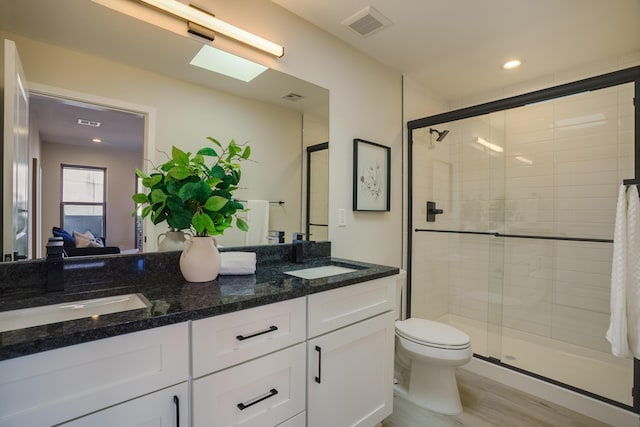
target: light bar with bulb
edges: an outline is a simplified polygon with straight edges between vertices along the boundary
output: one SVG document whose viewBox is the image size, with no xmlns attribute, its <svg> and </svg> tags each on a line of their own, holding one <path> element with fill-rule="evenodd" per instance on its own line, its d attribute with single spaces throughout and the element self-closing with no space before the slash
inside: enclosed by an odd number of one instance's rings
<svg viewBox="0 0 640 427">
<path fill-rule="evenodd" d="M 141 2 L 159 9 L 184 20 L 189 21 L 231 38 L 280 58 L 284 55 L 284 47 L 227 23 L 213 16 L 175 0 L 139 0 Z"/>
</svg>

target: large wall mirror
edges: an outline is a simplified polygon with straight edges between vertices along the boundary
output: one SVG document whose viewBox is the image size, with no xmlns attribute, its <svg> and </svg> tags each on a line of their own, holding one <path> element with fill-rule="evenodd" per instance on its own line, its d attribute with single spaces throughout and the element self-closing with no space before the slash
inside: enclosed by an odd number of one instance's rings
<svg viewBox="0 0 640 427">
<path fill-rule="evenodd" d="M 165 226 L 135 221 L 131 197 L 136 191 L 135 167 L 143 169 L 163 162 L 172 145 L 194 152 L 207 144 L 206 137 L 211 136 L 225 143 L 232 139 L 252 146 L 252 160 L 243 164 L 241 187 L 234 195 L 240 200 L 269 200 L 269 229 L 283 232 L 287 242 L 293 233 L 305 230 L 306 206 L 306 147 L 328 141 L 328 90 L 271 69 L 247 83 L 190 65 L 190 61 L 207 42 L 173 23 L 167 28 L 138 19 L 104 6 L 105 1 L 69 0 L 0 0 L 0 37 L 15 41 L 30 92 L 30 241 L 29 258 L 41 257 L 52 227 L 70 224 L 76 200 L 64 200 L 64 170 L 76 167 L 98 168 L 105 171 L 103 200 L 104 210 L 103 230 L 107 245 L 118 246 L 123 252 L 156 251 L 159 236 L 167 230 Z M 238 231 L 225 234 L 219 242 L 226 246 L 252 244 Z M 5 200 L 12 195 L 2 194 Z"/>
</svg>

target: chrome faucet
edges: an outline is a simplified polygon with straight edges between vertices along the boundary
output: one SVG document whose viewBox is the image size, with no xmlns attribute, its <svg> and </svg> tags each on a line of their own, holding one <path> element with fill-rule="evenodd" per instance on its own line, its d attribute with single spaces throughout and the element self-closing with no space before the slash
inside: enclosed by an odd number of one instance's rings
<svg viewBox="0 0 640 427">
<path fill-rule="evenodd" d="M 53 237 L 48 239 L 46 247 L 46 257 L 47 279 L 47 291 L 64 291 L 64 279 L 63 260 L 64 256 L 63 239 L 60 237 Z"/>
</svg>

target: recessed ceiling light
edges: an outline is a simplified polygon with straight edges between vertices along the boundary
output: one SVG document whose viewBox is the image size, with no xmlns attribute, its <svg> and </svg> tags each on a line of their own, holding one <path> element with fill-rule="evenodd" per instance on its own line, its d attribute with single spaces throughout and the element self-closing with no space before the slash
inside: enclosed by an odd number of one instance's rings
<svg viewBox="0 0 640 427">
<path fill-rule="evenodd" d="M 249 82 L 262 73 L 267 70 L 267 67 L 261 65 L 237 56 L 212 47 L 205 44 L 192 60 L 190 64 L 196 66 L 246 82 Z"/>
<path fill-rule="evenodd" d="M 96 121 L 84 119 L 78 119 L 77 123 L 80 125 L 94 127 L 100 127 L 101 125 L 101 123 Z"/>
<path fill-rule="evenodd" d="M 522 61 L 517 59 L 512 59 L 514 60 L 510 60 L 504 63 L 502 66 L 503 69 L 508 70 L 513 69 L 519 67 L 522 63 Z"/>
<path fill-rule="evenodd" d="M 94 138 L 93 137 L 92 142 L 97 144 L 102 142 L 103 141 L 99 138 Z"/>
</svg>

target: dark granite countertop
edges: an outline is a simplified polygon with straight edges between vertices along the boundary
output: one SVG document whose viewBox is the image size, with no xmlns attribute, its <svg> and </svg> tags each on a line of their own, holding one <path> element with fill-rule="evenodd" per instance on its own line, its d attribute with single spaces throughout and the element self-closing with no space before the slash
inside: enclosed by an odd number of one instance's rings
<svg viewBox="0 0 640 427">
<path fill-rule="evenodd" d="M 240 276 L 220 276 L 214 281 L 202 283 L 188 283 L 174 269 L 168 274 L 140 274 L 132 269 L 127 270 L 117 278 L 110 277 L 106 280 L 88 284 L 72 284 L 63 292 L 47 292 L 37 288 L 29 292 L 12 295 L 5 292 L 0 301 L 0 311 L 5 311 L 123 294 L 140 293 L 150 302 L 150 307 L 80 319 L 15 330 L 0 332 L 0 361 L 44 351 L 157 327 L 194 320 L 305 296 L 311 294 L 397 274 L 398 268 L 321 256 L 309 257 L 302 263 L 292 263 L 286 257 L 268 256 L 259 261 L 256 274 Z M 311 280 L 302 279 L 283 273 L 290 271 L 326 265 L 346 266 L 357 270 L 348 273 Z M 147 256 L 144 260 L 150 269 L 152 263 Z M 133 264 L 140 266 L 141 257 Z"/>
</svg>

